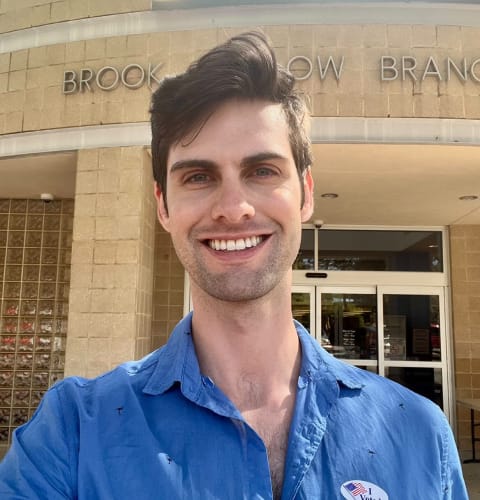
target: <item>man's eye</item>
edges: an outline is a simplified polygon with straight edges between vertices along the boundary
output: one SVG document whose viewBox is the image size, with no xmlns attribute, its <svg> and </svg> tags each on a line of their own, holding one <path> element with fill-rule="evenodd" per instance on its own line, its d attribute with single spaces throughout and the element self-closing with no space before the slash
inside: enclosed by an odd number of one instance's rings
<svg viewBox="0 0 480 500">
<path fill-rule="evenodd" d="M 186 183 L 199 184 L 207 182 L 211 179 L 210 178 L 207 174 L 201 173 L 197 173 L 187 177 L 185 180 Z"/>
<path fill-rule="evenodd" d="M 259 177 L 268 177 L 274 175 L 275 173 L 272 168 L 266 167 L 260 167 L 255 170 L 255 175 Z"/>
</svg>

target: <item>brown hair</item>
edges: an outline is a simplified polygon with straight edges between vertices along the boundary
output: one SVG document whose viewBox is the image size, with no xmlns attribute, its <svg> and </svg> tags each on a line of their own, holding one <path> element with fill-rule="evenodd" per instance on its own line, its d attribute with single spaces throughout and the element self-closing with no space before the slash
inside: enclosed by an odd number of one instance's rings
<svg viewBox="0 0 480 500">
<path fill-rule="evenodd" d="M 312 162 L 311 147 L 304 122 L 307 115 L 305 103 L 294 89 L 294 77 L 278 64 L 274 53 L 265 36 L 259 32 L 249 32 L 234 37 L 214 48 L 190 65 L 184 73 L 163 79 L 159 87 L 153 94 L 151 104 L 152 150 L 153 176 L 162 191 L 166 205 L 167 160 L 170 148 L 190 133 L 198 133 L 202 126 L 221 104 L 230 99 L 236 98 L 264 100 L 282 105 L 289 129 L 289 138 L 293 156 L 300 179 Z"/>
</svg>

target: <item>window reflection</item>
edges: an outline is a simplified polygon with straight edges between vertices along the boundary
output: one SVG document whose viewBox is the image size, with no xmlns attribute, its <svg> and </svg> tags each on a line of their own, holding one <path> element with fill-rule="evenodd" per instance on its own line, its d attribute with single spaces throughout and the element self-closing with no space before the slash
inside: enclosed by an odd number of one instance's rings
<svg viewBox="0 0 480 500">
<path fill-rule="evenodd" d="M 438 231 L 391 231 L 369 230 L 335 230 L 323 229 L 319 231 L 318 269 L 323 270 L 376 271 L 431 272 L 443 272 L 442 247 L 442 234 Z"/>
<path fill-rule="evenodd" d="M 338 294 L 322 293 L 322 329 L 321 334 L 323 347 L 337 357 L 349 359 L 377 359 L 377 323 L 376 294 Z"/>
<path fill-rule="evenodd" d="M 315 253 L 314 236 L 314 229 L 303 229 L 300 248 L 295 261 L 293 265 L 293 270 L 314 270 L 314 257 Z"/>
<path fill-rule="evenodd" d="M 312 306 L 310 302 L 310 293 L 292 292 L 292 310 L 293 318 L 299 322 L 311 333 L 310 314 Z"/>
<path fill-rule="evenodd" d="M 385 294 L 383 298 L 384 316 L 384 341 L 385 359 L 396 360 L 423 361 L 441 361 L 439 303 L 439 297 L 435 295 L 407 295 Z"/>
<path fill-rule="evenodd" d="M 385 376 L 390 379 L 395 381 L 434 402 L 443 409 L 443 399 L 442 376 L 441 369 L 437 368 L 400 367 L 389 367 L 385 369 Z"/>
</svg>

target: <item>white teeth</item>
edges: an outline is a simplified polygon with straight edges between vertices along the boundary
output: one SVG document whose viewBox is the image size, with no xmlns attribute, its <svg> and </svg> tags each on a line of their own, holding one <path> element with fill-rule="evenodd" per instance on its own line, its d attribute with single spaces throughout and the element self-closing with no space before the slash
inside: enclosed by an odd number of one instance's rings
<svg viewBox="0 0 480 500">
<path fill-rule="evenodd" d="M 244 250 L 246 248 L 246 244 L 244 239 L 237 239 L 235 243 L 236 249 L 237 250 Z"/>
<path fill-rule="evenodd" d="M 264 239 L 260 236 L 253 236 L 251 237 L 244 238 L 233 240 L 209 240 L 209 247 L 215 250 L 230 251 L 238 251 L 257 246 Z"/>
</svg>

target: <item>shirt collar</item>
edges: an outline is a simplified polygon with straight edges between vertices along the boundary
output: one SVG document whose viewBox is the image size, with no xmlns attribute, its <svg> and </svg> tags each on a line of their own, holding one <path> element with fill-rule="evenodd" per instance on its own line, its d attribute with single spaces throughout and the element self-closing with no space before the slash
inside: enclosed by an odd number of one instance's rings
<svg viewBox="0 0 480 500">
<path fill-rule="evenodd" d="M 322 348 L 318 343 L 299 322 L 295 321 L 295 325 L 300 341 L 302 349 L 302 365 L 299 383 L 301 384 L 311 380 L 320 380 L 324 375 L 326 371 L 337 380 L 337 383 L 350 389 L 362 389 L 365 385 L 357 369 L 337 359 Z"/>
<path fill-rule="evenodd" d="M 188 313 L 177 325 L 174 329 L 166 345 L 159 350 L 157 364 L 152 374 L 144 387 L 143 392 L 152 395 L 158 395 L 164 393 L 176 383 L 180 383 L 182 391 L 192 399 L 195 399 L 201 388 L 201 374 L 192 339 L 192 313 Z"/>
<path fill-rule="evenodd" d="M 176 383 L 180 383 L 182 392 L 192 400 L 196 400 L 202 387 L 202 379 L 192 337 L 192 311 L 177 324 L 170 337 L 167 344 L 158 351 L 158 358 L 156 367 L 144 387 L 143 392 L 152 395 L 158 395 L 164 393 Z M 299 382 L 301 384 L 309 380 L 321 379 L 326 369 L 340 384 L 350 389 L 361 389 L 364 385 L 363 381 L 355 368 L 338 360 L 324 350 L 300 323 L 295 321 L 295 326 L 302 348 L 302 364 Z"/>
</svg>

